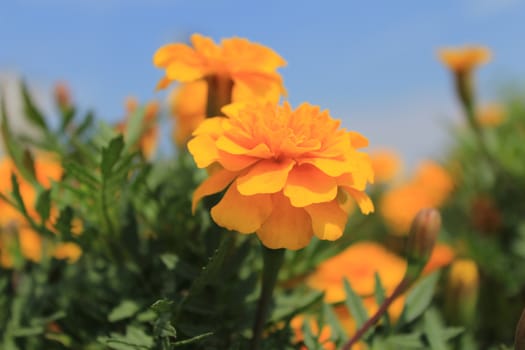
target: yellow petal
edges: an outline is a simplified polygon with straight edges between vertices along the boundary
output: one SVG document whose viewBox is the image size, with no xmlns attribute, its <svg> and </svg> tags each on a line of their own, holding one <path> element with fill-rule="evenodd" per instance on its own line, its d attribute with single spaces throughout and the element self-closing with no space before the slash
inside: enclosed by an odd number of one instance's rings
<svg viewBox="0 0 525 350">
<path fill-rule="evenodd" d="M 262 158 L 270 158 L 271 154 L 270 150 L 267 145 L 261 143 L 252 148 L 248 148 L 238 144 L 230 138 L 226 136 L 222 136 L 218 138 L 216 144 L 217 148 L 231 154 L 252 156 Z"/>
<path fill-rule="evenodd" d="M 280 193 L 272 196 L 274 210 L 257 232 L 258 237 L 266 247 L 274 249 L 281 248 L 285 248 L 295 250 L 303 248 L 308 245 L 313 235 L 312 228 L 312 223 L 309 215 L 304 209 L 293 207 L 285 196 Z"/>
<path fill-rule="evenodd" d="M 247 168 L 260 160 L 260 158 L 256 157 L 240 155 L 233 155 L 224 151 L 218 150 L 218 162 L 226 169 L 233 171 L 238 171 Z"/>
<path fill-rule="evenodd" d="M 292 205 L 296 207 L 304 207 L 311 204 L 331 201 L 337 196 L 337 185 L 335 179 L 327 175 L 313 166 L 308 164 L 305 164 L 300 166 L 296 166 L 290 173 L 284 189 L 284 193 L 290 200 Z"/>
<path fill-rule="evenodd" d="M 211 215 L 214 221 L 220 226 L 243 233 L 252 233 L 259 229 L 264 221 L 268 218 L 272 211 L 272 201 L 270 195 L 262 194 L 250 196 L 243 196 L 237 190 L 235 182 L 229 187 L 224 196 L 218 204 L 211 209 Z"/>
<path fill-rule="evenodd" d="M 344 231 L 348 216 L 339 206 L 336 200 L 327 203 L 313 204 L 305 207 L 305 209 L 311 217 L 314 234 L 320 239 L 333 241 L 341 237 Z"/>
<path fill-rule="evenodd" d="M 82 255 L 82 251 L 80 247 L 76 244 L 71 242 L 65 242 L 67 243 L 62 243 L 56 246 L 53 252 L 53 256 L 57 259 L 62 260 L 68 260 L 68 263 L 73 263 L 77 261 L 80 257 Z"/>
<path fill-rule="evenodd" d="M 287 159 L 280 162 L 277 162 L 273 160 L 261 160 L 256 164 L 243 176 L 239 177 L 237 184 L 239 192 L 244 195 L 251 195 L 261 193 L 275 193 L 282 190 L 287 180 L 288 174 L 296 162 L 291 159 Z"/>
<path fill-rule="evenodd" d="M 208 166 L 219 159 L 218 151 L 215 145 L 215 140 L 214 140 L 206 135 L 199 135 L 190 140 L 187 145 L 189 151 L 192 155 L 196 163 L 199 168 L 204 168 Z"/>
<path fill-rule="evenodd" d="M 237 172 L 232 172 L 222 169 L 216 171 L 211 175 L 202 183 L 199 186 L 195 191 L 193 195 L 192 204 L 192 212 L 194 213 L 197 205 L 200 200 L 204 197 L 221 191 L 229 185 L 238 174 Z"/>
</svg>

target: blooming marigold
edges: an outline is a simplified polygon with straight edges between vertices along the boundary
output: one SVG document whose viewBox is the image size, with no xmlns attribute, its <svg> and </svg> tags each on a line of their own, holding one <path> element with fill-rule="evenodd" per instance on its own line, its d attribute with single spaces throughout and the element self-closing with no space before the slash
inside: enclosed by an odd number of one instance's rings
<svg viewBox="0 0 525 350">
<path fill-rule="evenodd" d="M 444 65 L 456 73 L 467 72 L 478 66 L 489 62 L 492 55 L 490 49 L 482 46 L 464 46 L 466 47 L 452 48 L 443 48 L 438 51 L 438 57 Z"/>
<path fill-rule="evenodd" d="M 193 196 L 193 211 L 202 197 L 227 189 L 221 201 L 211 209 L 212 218 L 220 226 L 247 234 L 256 232 L 264 245 L 270 248 L 300 249 L 306 246 L 314 234 L 322 240 L 336 240 L 342 235 L 347 220 L 346 203 L 352 196 L 365 214 L 373 212 L 373 204 L 364 191 L 367 183 L 373 181 L 373 173 L 368 155 L 356 150 L 367 145 L 367 139 L 355 132 L 350 132 L 340 128 L 340 121 L 334 120 L 327 111 L 320 111 L 319 107 L 304 103 L 293 111 L 288 103 L 282 105 L 253 103 L 229 105 L 221 110 L 230 118 L 219 117 L 207 119 L 198 127 L 187 146 L 198 167 L 203 168 L 214 165 L 210 177 L 198 187 Z"/>
<path fill-rule="evenodd" d="M 381 183 L 387 182 L 391 180 L 398 174 L 401 167 L 401 161 L 399 155 L 395 151 L 387 149 L 379 149 L 370 153 L 370 156 L 373 170 L 374 170 L 375 181 Z"/>
<path fill-rule="evenodd" d="M 262 45 L 254 43 L 242 38 L 235 38 L 223 39 L 220 45 L 215 44 L 212 39 L 198 34 L 193 34 L 190 39 L 192 46 L 180 43 L 167 44 L 156 51 L 153 60 L 155 66 L 165 69 L 167 75 L 158 83 L 158 88 L 166 88 L 173 80 L 185 83 L 213 76 L 224 77 L 234 82 L 232 101 L 244 100 L 245 96 L 261 97 L 268 100 L 275 101 L 285 92 L 281 76 L 276 72 L 277 68 L 286 65 L 286 61 L 272 50 Z"/>
</svg>

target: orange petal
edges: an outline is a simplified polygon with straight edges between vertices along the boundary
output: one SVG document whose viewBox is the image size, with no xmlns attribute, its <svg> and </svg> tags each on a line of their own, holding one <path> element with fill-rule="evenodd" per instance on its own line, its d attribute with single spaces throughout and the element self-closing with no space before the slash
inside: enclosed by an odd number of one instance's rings
<svg viewBox="0 0 525 350">
<path fill-rule="evenodd" d="M 251 196 L 243 196 L 237 190 L 235 182 L 229 187 L 224 196 L 218 204 L 211 209 L 211 215 L 214 221 L 220 226 L 243 233 L 252 233 L 259 229 L 264 221 L 268 218 L 272 211 L 272 201 L 270 195 L 263 194 L 259 194 Z"/>
<path fill-rule="evenodd" d="M 331 201 L 337 196 L 337 187 L 335 179 L 332 178 L 308 163 L 300 166 L 296 166 L 290 173 L 284 189 L 284 193 L 290 200 L 292 205 L 296 207 L 304 207 L 311 204 Z"/>
<path fill-rule="evenodd" d="M 312 224 L 309 214 L 302 208 L 297 208 L 293 207 L 285 196 L 280 193 L 272 196 L 273 204 L 274 208 L 271 214 L 257 232 L 258 237 L 266 247 L 274 249 L 285 248 L 295 250 L 303 248 L 308 245 L 313 234 L 312 229 Z"/>
<path fill-rule="evenodd" d="M 232 172 L 222 169 L 216 171 L 211 175 L 202 183 L 199 186 L 195 191 L 193 195 L 192 204 L 192 212 L 194 213 L 196 209 L 197 204 L 203 197 L 222 191 L 225 187 L 229 185 L 238 174 L 237 172 Z"/>
<path fill-rule="evenodd" d="M 218 149 L 222 150 L 231 154 L 252 156 L 262 158 L 270 158 L 271 154 L 270 150 L 266 144 L 260 143 L 252 148 L 247 148 L 237 143 L 230 138 L 223 135 L 217 139 L 216 145 Z"/>
<path fill-rule="evenodd" d="M 170 85 L 172 81 L 166 77 L 163 77 L 157 84 L 156 86 L 156 90 L 160 90 L 164 89 Z"/>
<path fill-rule="evenodd" d="M 348 162 L 344 160 L 333 158 L 324 158 L 316 157 L 314 158 L 309 158 L 303 159 L 298 163 L 302 164 L 307 163 L 305 164 L 310 164 L 314 166 L 326 174 L 333 177 L 339 176 L 345 173 L 350 171 L 350 166 Z"/>
<path fill-rule="evenodd" d="M 224 151 L 218 150 L 218 162 L 226 169 L 233 171 L 238 171 L 247 168 L 255 163 L 261 159 L 257 157 L 238 155 L 233 155 Z"/>
<path fill-rule="evenodd" d="M 360 134 L 360 133 L 353 131 L 349 131 L 348 133 L 350 137 L 350 141 L 352 146 L 355 148 L 360 148 L 367 147 L 369 143 L 367 138 Z"/>
<path fill-rule="evenodd" d="M 305 209 L 311 217 L 314 234 L 320 239 L 333 241 L 341 237 L 344 231 L 348 216 L 339 206 L 336 200 L 327 203 L 313 204 L 305 207 Z"/>
<path fill-rule="evenodd" d="M 365 192 L 361 191 L 359 191 L 350 187 L 344 187 L 344 188 L 356 201 L 360 209 L 363 214 L 368 214 L 374 212 L 374 207 L 373 203 L 370 198 Z"/>
<path fill-rule="evenodd" d="M 187 45 L 179 43 L 174 44 L 170 44 L 163 46 L 156 51 L 153 58 L 153 62 L 155 66 L 160 67 L 167 67 L 172 61 L 184 59 L 185 60 L 191 59 L 195 57 L 195 51 Z"/>
<path fill-rule="evenodd" d="M 214 162 L 218 160 L 219 156 L 214 140 L 206 135 L 199 135 L 190 140 L 187 145 L 189 151 L 192 155 L 196 163 L 199 168 L 204 168 L 208 166 Z"/>
<path fill-rule="evenodd" d="M 167 66 L 166 71 L 166 75 L 168 79 L 172 80 L 176 80 L 182 82 L 189 82 L 194 81 L 203 77 L 204 73 L 203 68 L 199 65 L 189 64 L 185 62 L 179 61 L 174 61 Z"/>
<path fill-rule="evenodd" d="M 287 180 L 288 175 L 295 163 L 295 161 L 291 159 L 286 159 L 286 160 L 279 162 L 272 160 L 261 160 L 256 164 L 244 175 L 238 178 L 237 184 L 239 192 L 244 195 L 250 195 L 262 193 L 275 193 L 282 190 Z"/>
</svg>

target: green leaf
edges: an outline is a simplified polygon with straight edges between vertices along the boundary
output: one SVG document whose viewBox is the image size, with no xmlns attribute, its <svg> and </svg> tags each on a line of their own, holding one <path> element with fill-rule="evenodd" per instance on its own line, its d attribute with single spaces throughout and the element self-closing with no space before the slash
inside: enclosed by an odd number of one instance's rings
<svg viewBox="0 0 525 350">
<path fill-rule="evenodd" d="M 170 300 L 164 299 L 160 299 L 150 306 L 151 309 L 160 315 L 161 314 L 168 313 L 172 311 L 174 302 Z"/>
<path fill-rule="evenodd" d="M 424 331 L 429 343 L 432 350 L 447 350 L 446 342 L 443 336 L 443 326 L 439 317 L 436 310 L 432 309 L 428 309 L 423 315 L 424 327 Z"/>
<path fill-rule="evenodd" d="M 124 140 L 122 134 L 110 140 L 108 147 L 103 148 L 102 153 L 101 170 L 104 177 L 108 177 L 111 173 L 113 168 L 119 159 L 124 148 Z"/>
<path fill-rule="evenodd" d="M 345 304 L 347 308 L 356 322 L 356 329 L 358 329 L 369 319 L 368 313 L 364 305 L 360 296 L 355 293 L 347 279 L 344 279 L 343 283 L 346 295 Z"/>
<path fill-rule="evenodd" d="M 76 112 L 76 109 L 71 106 L 61 111 L 61 116 L 62 118 L 60 126 L 60 131 L 63 132 L 67 129 L 74 117 Z"/>
<path fill-rule="evenodd" d="M 26 84 L 22 81 L 21 87 L 24 109 L 24 114 L 30 122 L 46 132 L 48 129 L 45 119 L 43 115 L 37 108 L 33 102 L 29 92 Z"/>
<path fill-rule="evenodd" d="M 141 308 L 134 302 L 130 300 L 124 300 L 116 307 L 112 310 L 108 316 L 108 320 L 111 322 L 116 322 L 124 319 L 129 318 L 136 314 Z"/>
<path fill-rule="evenodd" d="M 37 199 L 36 205 L 36 209 L 39 214 L 41 218 L 41 222 L 44 223 L 49 218 L 51 205 L 51 190 L 49 189 L 41 192 L 40 193 Z"/>
<path fill-rule="evenodd" d="M 140 106 L 131 114 L 127 122 L 127 125 L 125 137 L 125 142 L 128 147 L 132 147 L 137 144 L 144 130 L 145 106 Z"/>
<path fill-rule="evenodd" d="M 189 339 L 184 340 L 176 342 L 173 345 L 176 347 L 191 344 L 201 340 L 214 334 L 212 333 L 214 332 L 207 332 L 191 338 Z"/>
<path fill-rule="evenodd" d="M 331 330 L 331 338 L 337 342 L 343 338 L 348 332 L 350 330 L 344 330 L 340 323 L 338 318 L 333 311 L 331 306 L 323 303 L 323 313 L 329 326 Z"/>
<path fill-rule="evenodd" d="M 386 298 L 386 292 L 383 286 L 379 275 L 376 270 L 374 274 L 375 284 L 374 293 L 374 297 L 376 301 L 377 305 L 381 305 Z M 390 326 L 390 318 L 388 312 L 384 312 L 382 316 L 382 319 L 387 330 Z"/>
<path fill-rule="evenodd" d="M 406 307 L 404 311 L 403 316 L 405 322 L 410 322 L 414 320 L 422 314 L 427 309 L 431 302 L 433 297 L 436 284 L 440 276 L 440 272 L 437 271 L 419 281 L 408 294 L 406 300 Z"/>
<path fill-rule="evenodd" d="M 142 329 L 132 326 L 128 326 L 126 330 L 126 334 L 124 336 L 120 334 L 116 333 L 112 333 L 109 337 L 101 337 L 97 338 L 98 342 L 105 344 L 108 348 L 116 350 L 145 350 L 150 349 L 154 346 L 154 341 L 152 337 L 146 334 Z"/>
<path fill-rule="evenodd" d="M 167 253 L 161 255 L 160 258 L 167 268 L 169 270 L 174 270 L 176 267 L 179 260 L 178 256 L 174 254 Z"/>
</svg>

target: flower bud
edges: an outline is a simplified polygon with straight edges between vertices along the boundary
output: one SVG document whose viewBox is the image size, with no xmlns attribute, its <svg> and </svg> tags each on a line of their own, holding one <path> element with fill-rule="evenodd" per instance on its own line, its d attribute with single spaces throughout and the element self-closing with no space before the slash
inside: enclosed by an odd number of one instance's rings
<svg viewBox="0 0 525 350">
<path fill-rule="evenodd" d="M 514 345 L 515 349 L 516 350 L 525 350 L 525 309 L 522 313 L 516 328 Z"/>
<path fill-rule="evenodd" d="M 429 258 L 434 248 L 441 226 L 441 217 L 439 212 L 435 209 L 431 208 L 421 209 L 413 219 L 409 233 L 407 244 L 407 271 L 404 278 L 411 282 L 418 278 Z"/>
<path fill-rule="evenodd" d="M 452 265 L 448 276 L 445 305 L 445 313 L 448 319 L 451 324 L 467 326 L 471 325 L 475 319 L 479 288 L 479 274 L 477 266 L 473 260 L 467 259 L 458 259 Z"/>
<path fill-rule="evenodd" d="M 71 106 L 71 95 L 70 90 L 66 83 L 64 82 L 57 82 L 54 87 L 54 96 L 55 102 L 60 109 L 62 110 L 66 110 L 70 108 Z"/>
</svg>

